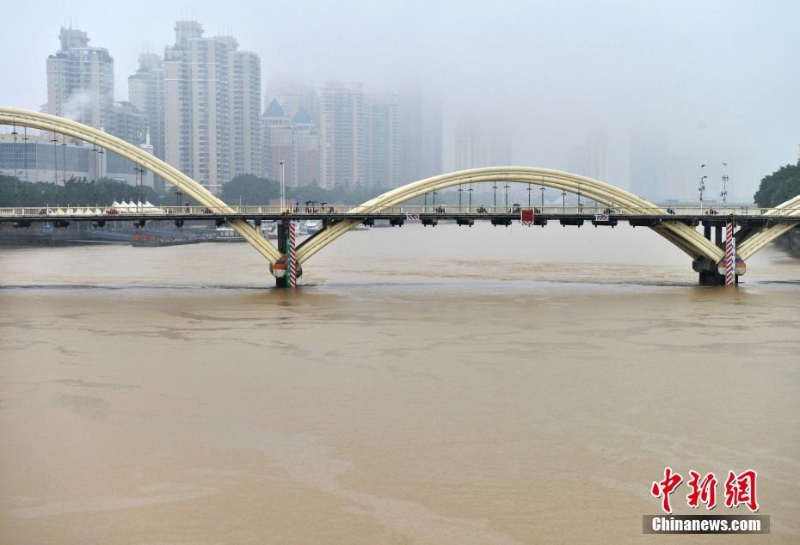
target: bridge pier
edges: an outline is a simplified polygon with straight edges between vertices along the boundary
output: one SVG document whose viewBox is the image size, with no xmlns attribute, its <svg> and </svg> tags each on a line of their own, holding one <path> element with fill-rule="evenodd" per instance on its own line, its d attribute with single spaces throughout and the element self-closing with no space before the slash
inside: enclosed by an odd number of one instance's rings
<svg viewBox="0 0 800 545">
<path fill-rule="evenodd" d="M 284 256 L 286 256 L 288 249 L 287 244 L 289 236 L 289 220 L 285 217 L 282 219 L 277 221 L 277 233 L 278 251 Z M 288 274 L 285 274 L 280 277 L 276 277 L 276 288 L 285 288 L 289 287 L 289 279 Z"/>
<path fill-rule="evenodd" d="M 725 286 L 725 276 L 718 273 L 718 264 L 704 257 L 702 257 L 693 261 L 692 266 L 694 271 L 699 272 L 699 285 L 704 286 Z"/>
</svg>

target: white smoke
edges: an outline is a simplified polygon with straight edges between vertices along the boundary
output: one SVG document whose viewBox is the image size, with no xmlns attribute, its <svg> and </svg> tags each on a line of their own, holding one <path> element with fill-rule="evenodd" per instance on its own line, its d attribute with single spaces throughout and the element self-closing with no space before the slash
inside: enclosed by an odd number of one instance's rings
<svg viewBox="0 0 800 545">
<path fill-rule="evenodd" d="M 81 121 L 84 119 L 84 115 L 90 113 L 91 106 L 93 101 L 93 92 L 86 90 L 79 90 L 70 96 L 68 100 L 64 104 L 62 110 L 62 117 L 75 121 Z"/>
</svg>

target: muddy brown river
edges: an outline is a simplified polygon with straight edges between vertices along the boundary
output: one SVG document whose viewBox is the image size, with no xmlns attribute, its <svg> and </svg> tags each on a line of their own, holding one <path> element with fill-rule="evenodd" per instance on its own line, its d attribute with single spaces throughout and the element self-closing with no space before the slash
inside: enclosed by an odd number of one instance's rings
<svg viewBox="0 0 800 545">
<path fill-rule="evenodd" d="M 771 246 L 753 258 L 739 288 L 699 288 L 688 257 L 647 229 L 539 228 L 441 225 L 435 228 L 410 226 L 350 233 L 307 262 L 301 290 L 275 290 L 264 261 L 248 244 L 205 244 L 159 248 L 118 246 L 0 249 L 0 543 L 6 544 L 384 544 L 679 543 L 800 543 L 800 261 Z M 642 536 L 642 515 L 661 514 L 661 502 L 649 492 L 668 466 L 688 478 L 689 470 L 718 475 L 716 514 L 751 514 L 747 507 L 725 508 L 722 483 L 729 471 L 757 470 L 758 513 L 772 517 L 769 536 Z M 687 507 L 685 481 L 671 497 L 676 514 L 704 513 Z"/>
</svg>

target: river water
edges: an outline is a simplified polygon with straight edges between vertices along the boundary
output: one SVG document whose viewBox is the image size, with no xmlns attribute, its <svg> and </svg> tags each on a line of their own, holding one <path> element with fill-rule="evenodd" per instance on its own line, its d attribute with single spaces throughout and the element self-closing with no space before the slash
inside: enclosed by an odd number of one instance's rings
<svg viewBox="0 0 800 545">
<path fill-rule="evenodd" d="M 494 228 L 480 223 L 473 228 L 409 226 L 349 233 L 305 264 L 304 286 L 296 292 L 273 289 L 264 260 L 247 244 L 205 244 L 164 248 L 98 247 L 2 249 L 0 260 L 0 543 L 222 543 L 441 544 L 723 542 L 722 536 L 642 536 L 642 515 L 661 513 L 661 504 L 649 491 L 668 465 L 685 478 L 671 498 L 676 514 L 695 512 L 686 505 L 688 471 L 714 472 L 719 480 L 717 514 L 750 514 L 746 507 L 725 508 L 723 483 L 728 471 L 757 470 L 759 514 L 771 515 L 771 536 L 736 536 L 737 543 L 799 543 L 800 532 L 800 261 L 770 246 L 752 259 L 738 289 L 697 287 L 689 258 L 646 228 Z"/>
</svg>

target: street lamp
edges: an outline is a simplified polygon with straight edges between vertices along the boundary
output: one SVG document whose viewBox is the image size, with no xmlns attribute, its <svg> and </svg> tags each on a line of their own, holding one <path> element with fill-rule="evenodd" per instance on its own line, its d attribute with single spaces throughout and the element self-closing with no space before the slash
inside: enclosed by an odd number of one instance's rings
<svg viewBox="0 0 800 545">
<path fill-rule="evenodd" d="M 542 186 L 539 188 L 541 193 L 541 205 L 543 209 L 544 207 L 544 193 L 546 190 L 547 189 L 543 186 Z"/>
<path fill-rule="evenodd" d="M 24 147 L 23 148 L 23 159 L 25 166 L 25 180 L 26 184 L 24 187 L 23 196 L 23 200 L 27 201 L 27 190 L 29 178 L 28 177 L 28 158 L 27 154 L 28 150 L 28 146 L 27 127 L 24 127 L 23 136 Z"/>
<path fill-rule="evenodd" d="M 59 202 L 59 192 L 57 176 L 58 176 L 57 163 L 58 148 L 57 147 L 58 140 L 57 138 L 55 129 L 54 128 L 53 133 L 54 138 L 50 141 L 54 143 L 54 181 L 56 193 L 56 205 L 58 208 Z"/>
<path fill-rule="evenodd" d="M 508 192 L 509 186 L 507 182 L 506 183 L 504 186 L 505 192 L 505 205 L 507 208 L 508 204 Z"/>
<path fill-rule="evenodd" d="M 565 203 L 566 191 L 562 190 L 562 194 L 561 192 L 562 198 L 562 208 L 566 207 L 565 206 Z"/>
<path fill-rule="evenodd" d="M 281 168 L 281 193 L 280 198 L 281 214 L 284 210 L 285 206 L 285 169 L 284 162 L 282 159 L 279 163 Z"/>
<path fill-rule="evenodd" d="M 135 165 L 133 171 L 134 169 L 134 184 L 137 190 L 137 201 L 136 208 L 138 213 L 141 203 L 141 193 L 142 193 L 140 180 L 142 179 L 141 173 L 142 169 Z"/>
<path fill-rule="evenodd" d="M 66 136 L 63 136 L 61 145 L 62 147 L 63 170 L 63 177 L 62 179 L 64 187 L 66 182 L 66 174 L 67 170 L 66 157 Z"/>
<path fill-rule="evenodd" d="M 723 189 L 720 195 L 723 201 L 723 206 L 725 206 L 728 193 L 727 190 L 727 185 L 729 178 L 726 171 L 727 164 L 723 162 L 723 176 L 722 174 Z"/>
<path fill-rule="evenodd" d="M 497 207 L 496 200 L 496 195 L 497 189 L 496 180 L 493 185 L 493 207 L 495 208 Z"/>
<path fill-rule="evenodd" d="M 530 183 L 529 182 L 527 190 L 528 192 L 528 207 L 531 207 L 531 195 L 532 187 Z"/>
<path fill-rule="evenodd" d="M 180 189 L 179 187 L 176 192 L 176 199 L 177 207 L 180 208 L 181 204 L 181 198 L 183 194 Z"/>
<path fill-rule="evenodd" d="M 468 189 L 468 206 L 471 210 L 472 206 L 472 195 L 473 189 L 471 185 L 470 186 Z"/>
<path fill-rule="evenodd" d="M 458 191 L 459 205 L 459 211 L 461 211 L 462 205 L 462 197 L 463 187 L 460 185 L 457 191 Z"/>
<path fill-rule="evenodd" d="M 707 176 L 703 174 L 705 165 L 703 164 L 701 167 L 701 175 L 699 189 L 698 187 L 699 193 L 700 210 L 702 213 L 703 205 L 703 193 L 705 190 L 705 181 L 707 178 Z"/>
</svg>

